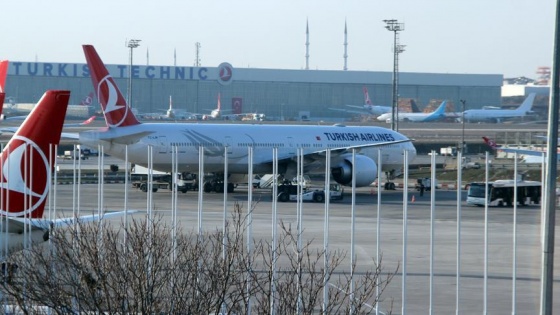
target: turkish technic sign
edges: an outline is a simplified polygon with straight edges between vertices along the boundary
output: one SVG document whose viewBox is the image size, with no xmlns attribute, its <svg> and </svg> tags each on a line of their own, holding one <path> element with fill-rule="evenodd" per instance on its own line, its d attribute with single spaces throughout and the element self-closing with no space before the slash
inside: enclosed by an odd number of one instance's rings
<svg viewBox="0 0 560 315">
<path fill-rule="evenodd" d="M 187 80 L 199 80 L 203 81 L 212 80 L 216 80 L 223 84 L 222 82 L 232 82 L 233 68 L 229 63 L 223 63 L 218 67 L 203 67 L 159 66 L 144 66 L 136 65 L 132 66 L 132 78 L 139 79 Z M 64 77 L 78 78 L 85 77 L 90 77 L 90 72 L 87 64 L 59 63 L 21 62 L 10 62 L 8 74 L 18 76 Z M 129 65 L 106 65 L 109 72 L 114 78 L 119 79 L 128 78 L 129 70 Z"/>
</svg>

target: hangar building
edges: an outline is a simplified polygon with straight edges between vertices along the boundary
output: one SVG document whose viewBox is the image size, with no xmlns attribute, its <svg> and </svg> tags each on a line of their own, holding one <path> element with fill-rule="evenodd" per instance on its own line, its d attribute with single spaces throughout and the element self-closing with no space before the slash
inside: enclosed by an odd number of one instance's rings
<svg viewBox="0 0 560 315">
<path fill-rule="evenodd" d="M 144 66 L 136 65 L 132 67 L 132 106 L 140 112 L 155 112 L 167 109 L 172 95 L 174 109 L 206 114 L 216 107 L 218 95 L 220 93 L 222 109 L 235 112 L 253 112 L 264 113 L 268 118 L 285 119 L 297 118 L 300 111 L 309 111 L 311 119 L 343 119 L 345 114 L 328 108 L 345 108 L 345 104 L 364 105 L 363 87 L 367 87 L 372 102 L 377 105 L 390 105 L 392 100 L 392 72 L 317 70 L 296 70 L 236 68 L 225 62 L 216 67 L 164 66 Z M 421 109 L 431 101 L 446 99 L 455 104 L 460 104 L 459 100 L 467 100 L 467 108 L 480 108 L 484 106 L 501 104 L 501 89 L 504 75 L 498 74 L 445 74 L 400 72 L 399 77 L 399 97 L 414 99 Z M 87 64 L 26 62 L 11 61 L 9 67 L 6 94 L 18 103 L 34 103 L 48 89 L 68 89 L 72 91 L 70 104 L 78 104 L 82 98 L 93 91 Z M 128 65 L 106 65 L 127 99 L 129 69 Z"/>
</svg>

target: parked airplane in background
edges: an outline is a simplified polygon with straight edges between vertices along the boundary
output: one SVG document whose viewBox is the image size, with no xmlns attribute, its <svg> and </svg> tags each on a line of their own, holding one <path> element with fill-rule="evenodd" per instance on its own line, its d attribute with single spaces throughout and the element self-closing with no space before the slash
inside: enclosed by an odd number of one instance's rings
<svg viewBox="0 0 560 315">
<path fill-rule="evenodd" d="M 399 112 L 397 116 L 399 121 L 412 122 L 428 122 L 440 120 L 444 119 L 446 116 L 445 112 L 447 101 L 444 100 L 441 104 L 437 109 L 430 113 L 405 113 Z M 389 124 L 392 120 L 392 113 L 386 113 L 377 117 L 378 120 L 385 121 Z"/>
<path fill-rule="evenodd" d="M 0 199 L 0 228 L 3 233 L 8 232 L 8 237 L 0 237 L 0 248 L 11 250 L 21 248 L 24 243 L 24 230 L 30 232 L 30 239 L 34 242 L 41 242 L 49 240 L 49 230 L 70 224 L 76 220 L 75 217 L 49 220 L 43 219 L 43 215 L 48 193 L 51 186 L 51 176 L 56 158 L 56 152 L 55 148 L 59 142 L 70 95 L 70 91 L 47 91 L 2 151 L 0 159 L 0 194 L 4 197 Z M 95 215 L 76 218 L 81 221 L 96 220 L 99 216 Z M 108 214 L 107 216 L 122 215 L 121 212 Z"/>
<path fill-rule="evenodd" d="M 502 151 L 508 153 L 516 153 L 522 158 L 525 163 L 542 163 L 545 151 L 535 150 L 529 149 L 525 149 L 506 147 L 497 144 L 494 140 L 484 136 L 482 137 L 484 142 L 494 150 Z M 560 160 L 560 153 L 557 158 Z"/>
<path fill-rule="evenodd" d="M 367 186 L 377 178 L 378 152 L 382 153 L 382 167 L 384 172 L 393 173 L 402 168 L 403 151 L 408 150 L 410 161 L 416 157 L 416 151 L 410 139 L 395 131 L 379 127 L 353 127 L 339 126 L 211 124 L 153 123 L 140 123 L 131 110 L 94 48 L 90 44 L 83 47 L 95 91 L 103 110 L 108 127 L 98 130 L 83 131 L 79 135 L 80 143 L 94 147 L 101 143 L 104 147 L 105 153 L 123 159 L 127 150 L 129 162 L 148 168 L 148 146 L 153 148 L 153 168 L 159 171 L 172 172 L 173 148 L 177 148 L 179 172 L 198 173 L 199 164 L 198 153 L 201 148 L 205 151 L 204 171 L 216 174 L 217 178 L 204 184 L 204 191 L 223 191 L 224 153 L 228 158 L 228 190 L 233 191 L 235 182 L 246 181 L 248 169 L 248 147 L 254 147 L 253 169 L 256 174 L 272 173 L 272 148 L 278 148 L 279 172 L 289 179 L 296 175 L 297 163 L 296 164 L 297 148 L 302 148 L 305 156 L 304 172 L 323 171 L 325 166 L 325 151 L 330 148 L 332 154 L 331 173 L 335 181 L 341 184 L 352 185 L 352 169 L 355 168 L 356 186 Z M 352 149 L 358 150 L 353 165 Z"/>
<path fill-rule="evenodd" d="M 345 106 L 358 109 L 360 110 L 352 110 L 336 108 L 330 108 L 331 110 L 340 111 L 357 114 L 367 114 L 377 116 L 381 115 L 385 113 L 392 113 L 392 107 L 388 106 L 377 105 L 373 105 L 370 99 L 368 91 L 366 87 L 363 87 L 364 99 L 364 105 L 347 105 Z"/>
<path fill-rule="evenodd" d="M 513 110 L 495 109 L 475 109 L 465 110 L 462 115 L 464 115 L 465 122 L 478 122 L 482 121 L 501 122 L 508 119 L 515 118 L 520 118 L 526 116 L 531 110 L 536 95 L 535 93 L 531 93 L 518 108 Z"/>
<path fill-rule="evenodd" d="M 144 119 L 167 120 L 196 120 L 197 118 L 196 114 L 192 114 L 183 110 L 176 110 L 173 106 L 172 96 L 170 94 L 169 99 L 169 107 L 165 110 L 161 110 L 166 112 L 164 113 L 159 112 L 155 113 L 144 113 L 138 114 L 138 117 Z"/>
</svg>

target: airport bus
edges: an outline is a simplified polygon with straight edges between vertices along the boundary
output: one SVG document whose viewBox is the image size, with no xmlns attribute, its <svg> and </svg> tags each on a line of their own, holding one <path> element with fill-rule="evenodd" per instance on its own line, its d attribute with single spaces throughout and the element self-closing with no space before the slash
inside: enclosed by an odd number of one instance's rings
<svg viewBox="0 0 560 315">
<path fill-rule="evenodd" d="M 513 180 L 499 180 L 492 182 L 488 182 L 487 186 L 485 182 L 474 182 L 469 184 L 469 188 L 467 194 L 467 205 L 484 206 L 485 204 L 485 188 L 488 187 L 488 206 L 512 206 L 514 198 L 514 188 L 517 184 L 517 199 L 519 205 L 539 204 L 541 199 L 542 183 L 535 181 L 517 181 L 517 183 Z"/>
</svg>

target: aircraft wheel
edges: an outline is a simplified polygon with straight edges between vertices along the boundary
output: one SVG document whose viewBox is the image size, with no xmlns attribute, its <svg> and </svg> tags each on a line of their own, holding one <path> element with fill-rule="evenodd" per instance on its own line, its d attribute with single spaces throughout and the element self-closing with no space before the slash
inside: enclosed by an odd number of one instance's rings
<svg viewBox="0 0 560 315">
<path fill-rule="evenodd" d="M 202 186 L 204 186 L 203 189 L 205 193 L 207 193 L 211 192 L 213 187 L 211 183 L 207 182 Z"/>
<path fill-rule="evenodd" d="M 282 202 L 286 202 L 290 199 L 289 198 L 288 194 L 284 193 L 282 193 L 278 196 L 278 200 Z"/>
<path fill-rule="evenodd" d="M 235 188 L 234 184 L 232 183 L 228 183 L 227 188 L 227 192 L 229 193 L 233 193 Z"/>
<path fill-rule="evenodd" d="M 223 183 L 215 183 L 214 186 L 214 191 L 217 193 L 222 193 L 224 192 L 223 187 Z"/>
</svg>

